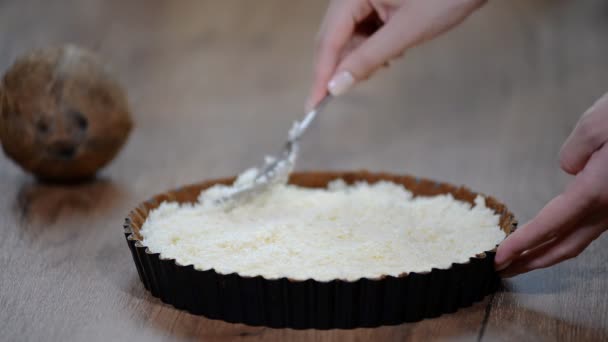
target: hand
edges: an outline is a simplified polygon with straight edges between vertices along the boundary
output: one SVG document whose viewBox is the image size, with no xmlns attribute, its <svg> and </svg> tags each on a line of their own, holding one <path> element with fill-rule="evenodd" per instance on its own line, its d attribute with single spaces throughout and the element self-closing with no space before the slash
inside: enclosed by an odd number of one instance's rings
<svg viewBox="0 0 608 342">
<path fill-rule="evenodd" d="M 498 247 L 495 260 L 497 270 L 502 270 L 501 275 L 507 277 L 550 266 L 578 255 L 594 240 L 600 236 L 608 227 L 608 94 L 606 94 L 582 116 L 560 152 L 561 169 L 576 176 L 563 192 L 546 205 L 535 218 L 512 234 Z"/>
<path fill-rule="evenodd" d="M 316 51 L 315 72 L 313 84 L 307 107 L 311 108 L 321 100 L 328 90 L 335 96 L 344 93 L 358 81 L 368 78 L 373 72 L 393 59 L 402 55 L 408 49 L 424 41 L 431 39 L 461 22 L 471 13 L 487 0 L 333 0 L 330 4 L 320 29 Z"/>
</svg>

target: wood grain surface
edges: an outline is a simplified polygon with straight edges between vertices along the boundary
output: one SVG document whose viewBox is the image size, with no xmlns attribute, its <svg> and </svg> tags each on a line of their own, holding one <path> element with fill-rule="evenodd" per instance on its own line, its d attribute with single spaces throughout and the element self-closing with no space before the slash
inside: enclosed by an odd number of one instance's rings
<svg viewBox="0 0 608 342">
<path fill-rule="evenodd" d="M 152 195 L 183 184 L 234 174 L 260 161 L 261 156 L 278 148 L 293 120 L 300 117 L 310 81 L 313 40 L 326 4 L 321 1 L 238 1 L 0 0 L 0 68 L 3 72 L 17 56 L 33 48 L 70 42 L 96 50 L 109 62 L 128 90 L 137 126 L 121 155 L 94 182 L 72 186 L 39 184 L 2 155 L 0 161 L 0 341 L 81 341 L 274 340 L 278 341 L 455 340 L 548 340 L 591 341 L 608 340 L 608 236 L 604 235 L 574 260 L 504 281 L 503 290 L 471 307 L 423 322 L 370 329 L 320 331 L 259 328 L 214 321 L 176 310 L 152 297 L 141 285 L 121 230 L 122 220 L 133 206 Z M 405 58 L 331 105 L 306 138 L 298 169 L 364 169 L 414 174 L 465 185 L 503 200 L 524 223 L 564 187 L 568 179 L 558 168 L 558 150 L 579 116 L 608 86 L 608 2 L 601 0 L 512 0 L 491 2 L 456 30 L 407 54 Z"/>
</svg>

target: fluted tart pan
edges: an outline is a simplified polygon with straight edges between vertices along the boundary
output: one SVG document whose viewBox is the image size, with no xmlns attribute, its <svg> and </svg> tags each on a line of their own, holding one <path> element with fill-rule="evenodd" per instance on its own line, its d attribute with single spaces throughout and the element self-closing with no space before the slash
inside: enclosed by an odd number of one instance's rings
<svg viewBox="0 0 608 342">
<path fill-rule="evenodd" d="M 313 280 L 267 279 L 261 276 L 251 277 L 235 274 L 220 274 L 213 269 L 203 270 L 196 269 L 191 265 L 181 265 L 173 259 L 161 258 L 160 254 L 151 252 L 142 242 L 140 230 L 150 211 L 156 208 L 164 201 L 195 202 L 201 191 L 216 184 L 231 184 L 234 178 L 224 178 L 187 186 L 157 195 L 133 209 L 124 223 L 124 233 L 140 278 L 145 287 L 152 295 L 177 308 L 210 318 L 256 326 L 303 329 L 311 328 L 322 329 L 368 327 L 399 324 L 438 316 L 471 305 L 496 289 L 499 283 L 499 278 L 493 267 L 495 249 L 472 256 L 467 263 L 453 263 L 450 268 L 418 273 L 404 273 L 398 276 L 384 276 L 377 278 L 364 278 L 354 281 L 336 279 L 325 282 Z M 359 181 L 372 183 L 383 180 L 403 185 L 416 196 L 430 196 L 449 193 L 455 198 L 472 204 L 477 194 L 467 188 L 410 176 L 360 171 L 356 172 L 306 172 L 293 174 L 290 178 L 290 183 L 306 187 L 319 188 L 324 187 L 331 181 L 339 178 L 350 184 Z M 507 235 L 512 232 L 517 224 L 512 213 L 501 203 L 489 196 L 485 196 L 487 206 L 500 215 L 500 227 Z"/>
</svg>

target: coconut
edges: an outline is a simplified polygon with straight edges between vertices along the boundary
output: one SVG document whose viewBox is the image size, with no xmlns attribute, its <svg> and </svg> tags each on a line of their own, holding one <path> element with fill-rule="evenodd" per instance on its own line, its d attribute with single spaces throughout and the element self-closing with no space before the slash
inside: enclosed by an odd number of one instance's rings
<svg viewBox="0 0 608 342">
<path fill-rule="evenodd" d="M 125 92 L 98 57 L 90 51 L 71 45 L 39 50 L 18 58 L 4 76 L 0 85 L 0 138 L 4 152 L 24 169 L 43 180 L 65 182 L 80 181 L 94 177 L 98 170 L 109 163 L 117 154 L 126 141 L 132 127 L 129 106 Z"/>
</svg>

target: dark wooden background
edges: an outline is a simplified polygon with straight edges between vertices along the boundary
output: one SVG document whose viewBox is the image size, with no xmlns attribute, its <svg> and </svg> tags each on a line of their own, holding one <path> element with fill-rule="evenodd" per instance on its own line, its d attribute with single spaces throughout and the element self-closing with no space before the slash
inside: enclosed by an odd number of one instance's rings
<svg viewBox="0 0 608 342">
<path fill-rule="evenodd" d="M 148 294 L 140 283 L 121 230 L 122 219 L 135 204 L 156 193 L 186 183 L 233 174 L 260 161 L 263 154 L 276 150 L 293 120 L 300 117 L 309 86 L 313 38 L 326 4 L 321 1 L 238 1 L 0 0 L 0 69 L 4 71 L 17 56 L 33 48 L 69 42 L 95 49 L 108 61 L 128 89 L 137 127 L 120 156 L 91 184 L 67 187 L 38 184 L 2 155 L 0 161 L 0 340 L 126 340 L 130 341 L 185 340 L 405 340 L 608 340 L 608 236 L 604 235 L 577 258 L 550 269 L 533 272 L 504 282 L 504 289 L 472 307 L 435 319 L 397 326 L 342 331 L 278 330 L 217 322 L 173 309 Z M 331 105 L 307 137 L 299 169 L 366 169 L 415 174 L 466 185 L 504 200 L 523 222 L 529 220 L 569 179 L 558 169 L 558 150 L 582 111 L 608 88 L 608 2 L 601 0 L 493 0 L 458 29 L 406 55 L 404 59 Z"/>
</svg>

